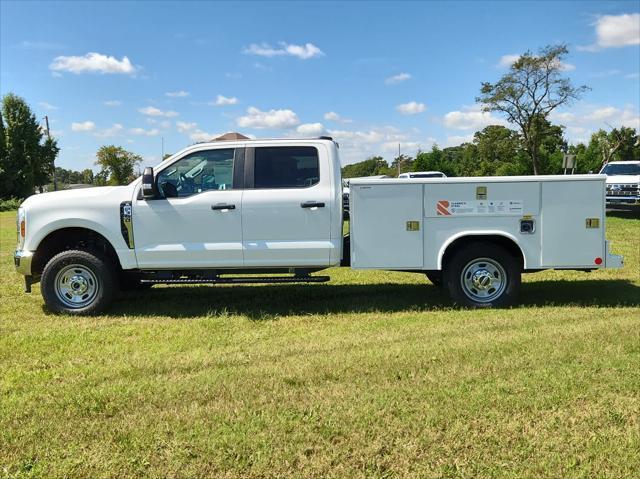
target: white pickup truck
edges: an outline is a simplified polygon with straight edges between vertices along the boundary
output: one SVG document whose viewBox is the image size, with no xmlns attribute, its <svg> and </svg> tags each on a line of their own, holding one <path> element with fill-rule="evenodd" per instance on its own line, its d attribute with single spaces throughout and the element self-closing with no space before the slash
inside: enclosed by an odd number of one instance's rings
<svg viewBox="0 0 640 479">
<path fill-rule="evenodd" d="M 607 206 L 636 206 L 640 205 L 640 161 L 613 161 L 608 163 L 601 169 L 600 174 L 606 175 L 606 202 Z"/>
<path fill-rule="evenodd" d="M 611 254 L 605 236 L 605 175 L 462 178 L 364 179 L 351 181 L 349 234 L 343 234 L 342 187 L 338 145 L 329 137 L 314 139 L 290 139 L 223 141 L 196 144 L 177 153 L 127 186 L 105 187 L 42 194 L 29 197 L 18 210 L 18 247 L 14 256 L 16 270 L 25 276 L 25 289 L 40 280 L 42 294 L 50 311 L 78 314 L 96 313 L 107 307 L 118 289 L 139 289 L 158 283 L 323 282 L 330 278 L 312 274 L 339 265 L 360 269 L 382 269 L 426 274 L 437 285 L 445 286 L 456 304 L 475 307 L 507 306 L 516 302 L 522 273 L 554 268 L 584 270 L 622 266 L 622 257 Z"/>
</svg>

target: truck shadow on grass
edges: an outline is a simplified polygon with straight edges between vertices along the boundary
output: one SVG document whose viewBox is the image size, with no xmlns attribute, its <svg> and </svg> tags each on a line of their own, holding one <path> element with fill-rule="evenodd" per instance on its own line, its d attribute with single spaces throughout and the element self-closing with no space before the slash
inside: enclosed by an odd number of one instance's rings
<svg viewBox="0 0 640 479">
<path fill-rule="evenodd" d="M 333 284 L 316 285 L 209 286 L 156 287 L 148 291 L 133 293 L 123 293 L 107 314 L 114 315 L 135 315 L 166 316 L 174 318 L 186 318 L 202 316 L 241 315 L 253 320 L 272 320 L 282 316 L 293 315 L 369 313 L 422 312 L 452 308 L 451 303 L 445 291 L 428 283 L 416 284 L 385 283 L 364 285 L 352 284 Z M 603 307 L 640 305 L 640 288 L 628 280 L 578 280 L 539 281 L 523 283 L 520 300 L 522 306 L 588 306 Z"/>
</svg>

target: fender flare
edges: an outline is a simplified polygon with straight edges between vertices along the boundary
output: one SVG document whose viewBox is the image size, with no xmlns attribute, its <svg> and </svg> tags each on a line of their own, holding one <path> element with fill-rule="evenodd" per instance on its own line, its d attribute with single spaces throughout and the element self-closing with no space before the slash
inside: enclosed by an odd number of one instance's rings
<svg viewBox="0 0 640 479">
<path fill-rule="evenodd" d="M 442 270 L 442 261 L 448 247 L 461 238 L 473 236 L 501 236 L 511 241 L 519 250 L 523 261 L 523 269 L 527 269 L 527 259 L 523 249 L 515 236 L 502 230 L 473 230 L 469 231 L 465 231 L 457 233 L 448 238 L 443 244 L 439 250 L 438 255 L 437 266 L 438 270 Z"/>
</svg>

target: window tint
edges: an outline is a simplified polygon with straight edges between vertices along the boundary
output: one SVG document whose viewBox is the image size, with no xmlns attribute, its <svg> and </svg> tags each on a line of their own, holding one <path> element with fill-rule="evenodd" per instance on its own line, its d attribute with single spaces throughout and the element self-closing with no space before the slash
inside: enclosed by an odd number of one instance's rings
<svg viewBox="0 0 640 479">
<path fill-rule="evenodd" d="M 188 155 L 160 172 L 157 178 L 158 189 L 162 197 L 185 197 L 206 191 L 217 190 L 228 190 L 233 188 L 234 149 L 218 149 L 196 152 Z"/>
<path fill-rule="evenodd" d="M 315 185 L 319 182 L 319 167 L 318 152 L 315 147 L 265 147 L 255 149 L 254 176 L 254 188 L 303 188 Z"/>
</svg>

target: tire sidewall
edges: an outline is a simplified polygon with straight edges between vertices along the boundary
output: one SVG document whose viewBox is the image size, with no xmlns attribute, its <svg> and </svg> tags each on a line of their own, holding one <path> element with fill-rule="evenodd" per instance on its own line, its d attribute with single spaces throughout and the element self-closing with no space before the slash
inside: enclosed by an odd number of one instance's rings
<svg viewBox="0 0 640 479">
<path fill-rule="evenodd" d="M 444 281 L 454 303 L 463 306 L 478 308 L 495 308 L 512 306 L 517 300 L 521 282 L 521 269 L 518 261 L 511 253 L 501 246 L 488 243 L 475 243 L 458 252 L 447 265 L 444 276 Z M 481 258 L 489 258 L 499 263 L 505 271 L 507 284 L 502 294 L 493 300 L 485 303 L 475 301 L 467 296 L 463 290 L 461 283 L 461 276 L 464 268 L 472 261 Z"/>
<path fill-rule="evenodd" d="M 44 268 L 41 280 L 41 291 L 47 307 L 53 312 L 58 313 L 81 315 L 92 315 L 103 311 L 112 301 L 115 285 L 113 269 L 95 253 L 89 251 L 75 250 L 70 250 L 58 254 L 51 258 Z M 94 300 L 89 304 L 81 308 L 71 308 L 61 302 L 56 293 L 56 276 L 61 269 L 72 264 L 79 264 L 91 270 L 98 283 L 98 289 Z"/>
</svg>

